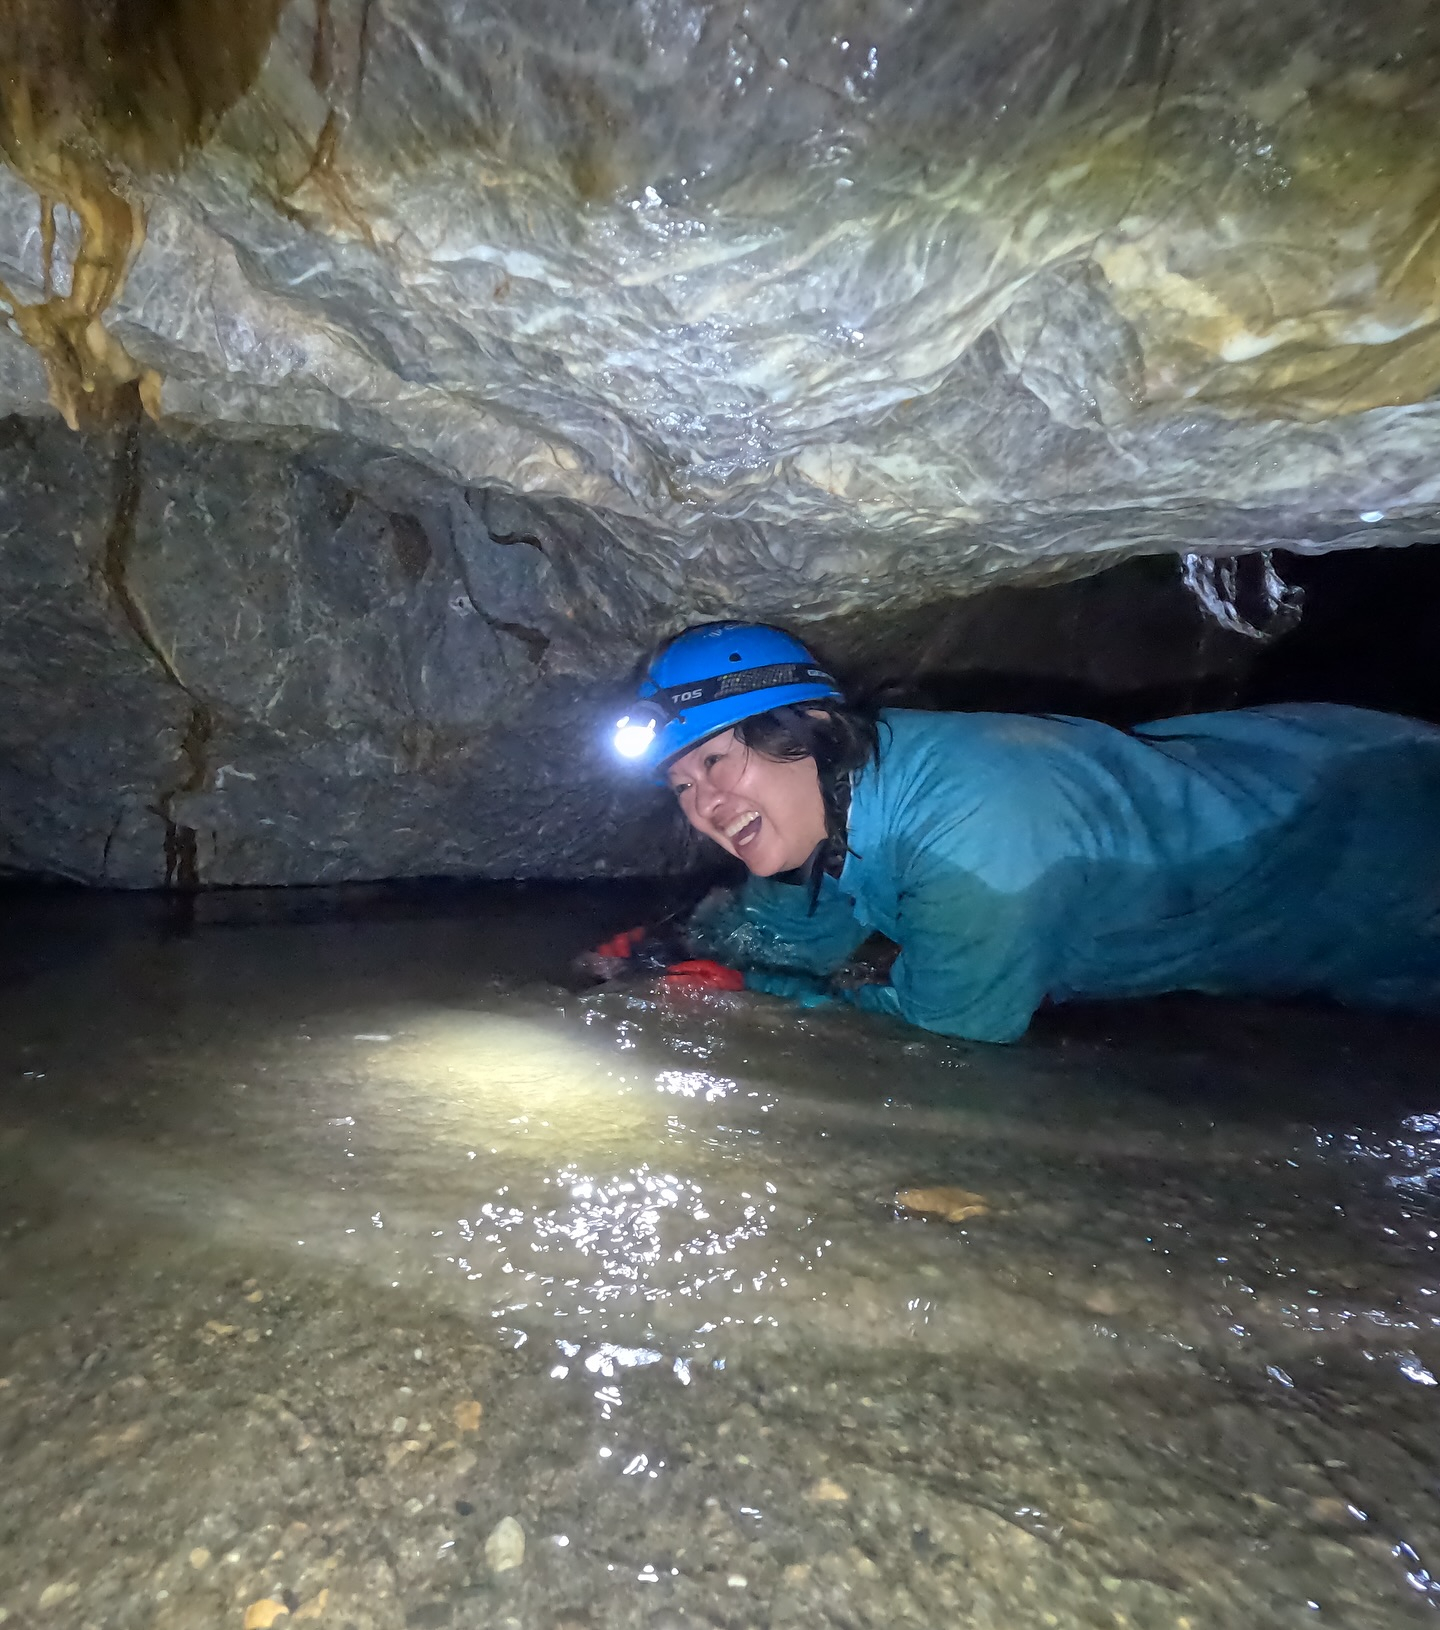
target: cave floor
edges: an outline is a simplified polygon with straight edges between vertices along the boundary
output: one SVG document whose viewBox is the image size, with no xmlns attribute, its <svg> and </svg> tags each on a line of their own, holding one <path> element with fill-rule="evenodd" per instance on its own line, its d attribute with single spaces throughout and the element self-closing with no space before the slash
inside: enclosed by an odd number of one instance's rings
<svg viewBox="0 0 1440 1630">
<path fill-rule="evenodd" d="M 1435 1028 L 1332 1012 L 1181 1001 L 1052 1017 L 1020 1048 L 965 1047 L 844 1013 L 799 1013 L 749 995 L 655 999 L 643 986 L 575 996 L 553 980 L 571 952 L 624 922 L 612 896 L 538 890 L 447 895 L 452 904 L 287 920 L 267 908 L 169 933 L 103 902 L 11 917 L 0 1050 L 0 1619 L 13 1627 L 520 1627 L 1134 1627 L 1394 1626 L 1429 1619 L 1440 1569 L 1440 1308 L 1436 1302 L 1440 1121 Z M 896 1190 L 937 1184 L 977 1191 L 989 1211 L 954 1224 L 898 1212 Z"/>
</svg>

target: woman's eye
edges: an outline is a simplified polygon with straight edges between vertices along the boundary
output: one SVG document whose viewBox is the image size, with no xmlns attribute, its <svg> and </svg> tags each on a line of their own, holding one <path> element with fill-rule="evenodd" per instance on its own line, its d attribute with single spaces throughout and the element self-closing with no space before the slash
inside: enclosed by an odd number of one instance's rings
<svg viewBox="0 0 1440 1630">
<path fill-rule="evenodd" d="M 724 755 L 719 753 L 706 756 L 704 763 L 705 767 L 707 771 L 711 770 L 717 763 L 721 761 Z"/>
</svg>

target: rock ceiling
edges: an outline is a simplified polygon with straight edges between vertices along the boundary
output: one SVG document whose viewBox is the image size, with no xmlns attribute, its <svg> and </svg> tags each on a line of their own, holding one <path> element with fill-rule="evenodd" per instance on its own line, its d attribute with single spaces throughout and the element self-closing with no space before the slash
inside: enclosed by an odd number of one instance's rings
<svg viewBox="0 0 1440 1630">
<path fill-rule="evenodd" d="M 0 408 L 105 415 L 131 390 L 162 423 L 299 444 L 310 438 L 402 453 L 448 479 L 591 514 L 641 597 L 682 616 L 736 604 L 809 616 L 965 590 L 990 577 L 1071 571 L 1077 558 L 1122 552 L 1408 542 L 1434 529 L 1440 341 L 1440 12 L 1427 0 L 1142 0 L 811 0 L 793 7 L 649 0 L 177 0 L 174 5 L 11 0 L 0 215 L 0 274 L 13 314 L 0 349 Z"/>
</svg>

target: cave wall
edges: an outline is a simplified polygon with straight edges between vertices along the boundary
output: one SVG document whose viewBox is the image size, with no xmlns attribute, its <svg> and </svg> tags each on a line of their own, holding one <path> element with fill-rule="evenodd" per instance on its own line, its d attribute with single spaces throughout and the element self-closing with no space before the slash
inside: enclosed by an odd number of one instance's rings
<svg viewBox="0 0 1440 1630">
<path fill-rule="evenodd" d="M 654 634 L 680 626 L 680 603 L 631 582 L 623 550 L 584 513 L 523 503 L 501 490 L 461 487 L 393 454 L 337 442 L 325 450 L 166 434 L 140 421 L 115 432 L 74 434 L 54 420 L 8 418 L 0 432 L 0 871 L 128 887 L 306 883 L 433 875 L 482 877 L 652 875 L 686 864 L 665 796 L 614 762 L 605 733 Z M 1284 570 L 1309 582 L 1309 624 L 1269 644 L 1222 627 L 1187 589 L 1173 558 L 1135 559 L 1060 586 L 1001 588 L 908 611 L 792 622 L 853 686 L 909 705 L 1081 711 L 1120 723 L 1208 706 L 1307 694 L 1404 706 L 1439 632 L 1440 552 L 1410 550 L 1284 561 Z"/>
<path fill-rule="evenodd" d="M 0 477 L 0 868 L 134 886 L 337 881 L 384 876 L 644 873 L 678 863 L 657 796 L 617 777 L 600 730 L 643 651 L 689 622 L 732 615 L 793 623 L 848 677 L 928 704 L 1078 708 L 1120 720 L 1330 685 L 1322 651 L 1305 681 L 1263 651 L 1288 649 L 1295 607 L 1264 590 L 1257 623 L 1227 598 L 1225 573 L 1290 549 L 1297 579 L 1335 550 L 1399 551 L 1440 534 L 1440 14 L 1432 0 L 1113 0 L 835 0 L 775 11 L 729 0 L 273 0 L 0 0 Z M 1178 556 L 1219 622 L 1180 584 Z"/>
<path fill-rule="evenodd" d="M 55 423 L 6 420 L 0 455 L 0 866 L 122 886 L 310 882 L 423 874 L 573 876 L 664 869 L 666 824 L 644 821 L 656 795 L 618 782 L 593 727 L 598 696 L 634 658 L 617 617 L 598 647 L 534 537 L 498 543 L 479 516 L 485 501 L 383 457 L 356 471 L 369 490 L 346 484 L 320 463 L 252 445 L 168 437 L 142 425 L 109 435 L 76 436 Z"/>
</svg>

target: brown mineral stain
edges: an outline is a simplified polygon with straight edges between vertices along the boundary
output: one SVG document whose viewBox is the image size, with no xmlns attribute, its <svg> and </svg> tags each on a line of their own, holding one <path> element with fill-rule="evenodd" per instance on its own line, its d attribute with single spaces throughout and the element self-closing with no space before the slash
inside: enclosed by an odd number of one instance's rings
<svg viewBox="0 0 1440 1630">
<path fill-rule="evenodd" d="M 472 1399 L 456 1404 L 453 1411 L 453 1416 L 457 1430 L 463 1432 L 475 1432 L 479 1430 L 483 1412 L 482 1404 L 477 1400 Z"/>
<path fill-rule="evenodd" d="M 989 1214 L 990 1206 L 983 1196 L 966 1189 L 944 1186 L 900 1190 L 895 1197 L 895 1204 L 907 1213 L 935 1218 L 954 1223 Z"/>
<path fill-rule="evenodd" d="M 20 333 L 42 358 L 52 402 L 71 426 L 129 422 L 141 408 L 156 417 L 160 402 L 160 376 L 132 358 L 103 322 L 144 239 L 146 220 L 136 192 L 136 177 L 173 169 L 211 134 L 219 119 L 253 82 L 274 31 L 281 0 L 176 0 L 168 4 L 126 5 L 104 0 L 0 0 L 0 154 L 35 192 L 42 258 L 40 299 L 27 304 L 1 283 L 0 293 Z M 54 265 L 57 204 L 74 214 L 78 240 L 64 293 Z"/>
</svg>

